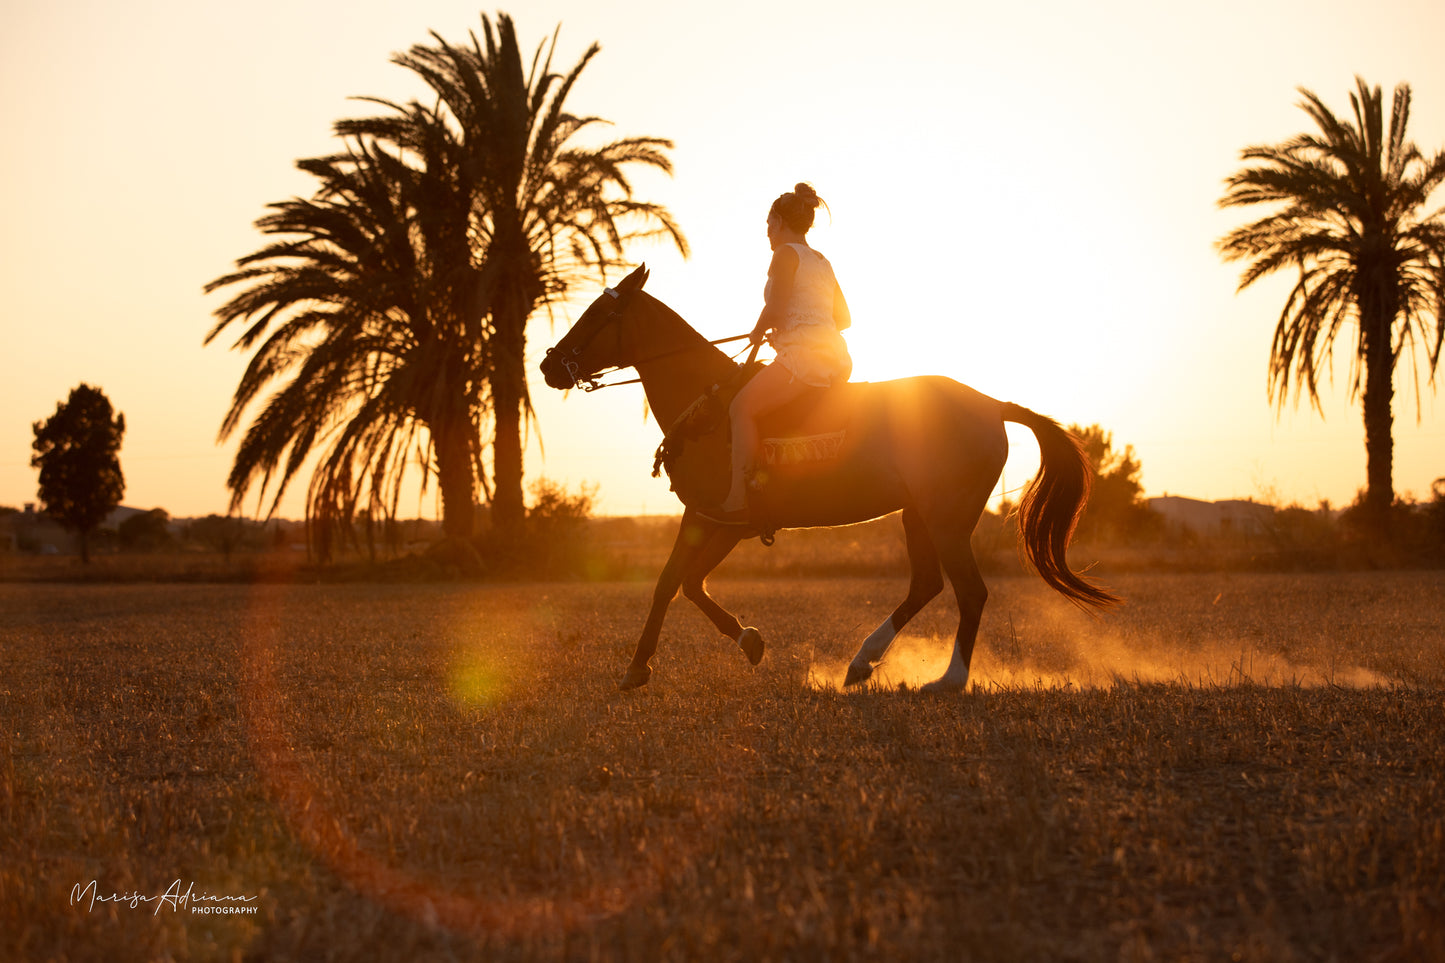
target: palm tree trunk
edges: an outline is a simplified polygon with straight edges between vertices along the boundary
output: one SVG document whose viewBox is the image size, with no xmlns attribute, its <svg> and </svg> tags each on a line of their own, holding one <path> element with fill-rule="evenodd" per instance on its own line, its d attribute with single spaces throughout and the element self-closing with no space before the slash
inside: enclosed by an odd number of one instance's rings
<svg viewBox="0 0 1445 963">
<path fill-rule="evenodd" d="M 498 533 L 508 536 L 519 534 L 524 520 L 522 426 L 525 391 L 525 313 L 516 319 L 505 316 L 513 311 L 505 311 L 498 316 L 492 345 L 495 364 L 492 385 L 496 436 L 493 445 L 493 497 L 491 514 L 493 527 Z"/>
<path fill-rule="evenodd" d="M 1392 471 L 1393 465 L 1393 354 L 1390 322 L 1394 316 L 1387 311 L 1379 309 L 1362 311 L 1365 375 L 1362 396 L 1367 462 L 1367 481 L 1364 505 L 1367 524 L 1378 535 L 1387 535 L 1389 512 L 1394 500 Z"/>
<path fill-rule="evenodd" d="M 491 350 L 493 362 L 491 386 L 496 432 L 492 450 L 494 479 L 491 512 L 493 530 L 505 538 L 520 538 L 524 522 L 522 433 L 528 398 L 525 359 L 526 325 L 543 290 L 537 278 L 537 268 L 518 219 L 517 224 L 505 223 L 498 225 L 498 239 L 488 259 L 500 268 L 503 281 L 493 301 Z"/>
<path fill-rule="evenodd" d="M 475 480 L 472 470 L 472 451 L 467 420 L 461 419 L 460 424 L 454 423 L 438 430 L 435 439 L 439 487 L 442 495 L 443 533 L 447 539 L 469 540 L 475 533 L 475 507 L 476 499 Z"/>
<path fill-rule="evenodd" d="M 1371 525 L 1382 532 L 1391 506 L 1394 500 L 1392 473 L 1393 460 L 1391 371 L 1388 363 L 1378 370 L 1372 365 L 1366 380 L 1363 400 L 1366 450 L 1367 454 L 1367 481 L 1365 504 Z"/>
</svg>

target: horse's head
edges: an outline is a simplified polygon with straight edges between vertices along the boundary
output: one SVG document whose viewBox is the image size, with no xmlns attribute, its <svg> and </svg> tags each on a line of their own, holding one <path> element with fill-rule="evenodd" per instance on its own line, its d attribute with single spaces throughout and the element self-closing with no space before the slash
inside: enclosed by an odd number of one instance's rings
<svg viewBox="0 0 1445 963">
<path fill-rule="evenodd" d="M 610 369 L 630 366 L 634 361 L 631 341 L 627 336 L 626 316 L 647 280 L 648 272 L 644 263 L 619 283 L 616 289 L 608 288 L 591 304 L 564 337 L 546 353 L 540 368 L 548 385 L 560 389 L 597 387 L 596 374 Z"/>
</svg>

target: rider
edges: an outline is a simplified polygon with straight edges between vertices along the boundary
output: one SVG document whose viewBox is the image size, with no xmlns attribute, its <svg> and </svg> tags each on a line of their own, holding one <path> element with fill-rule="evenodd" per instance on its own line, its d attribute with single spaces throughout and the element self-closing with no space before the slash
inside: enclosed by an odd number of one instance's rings
<svg viewBox="0 0 1445 963">
<path fill-rule="evenodd" d="M 773 202 L 767 219 L 767 235 L 774 254 L 769 268 L 763 308 L 749 340 L 759 346 L 766 337 L 776 350 L 776 359 L 748 381 L 731 403 L 731 488 L 719 509 L 706 515 L 719 521 L 747 524 L 746 471 L 755 463 L 759 446 L 757 420 L 766 413 L 799 397 L 810 387 L 826 387 L 847 382 L 853 365 L 841 332 L 852 324 L 848 306 L 828 260 L 806 243 L 820 199 L 809 184 L 799 183 L 792 192 L 784 193 Z"/>
</svg>

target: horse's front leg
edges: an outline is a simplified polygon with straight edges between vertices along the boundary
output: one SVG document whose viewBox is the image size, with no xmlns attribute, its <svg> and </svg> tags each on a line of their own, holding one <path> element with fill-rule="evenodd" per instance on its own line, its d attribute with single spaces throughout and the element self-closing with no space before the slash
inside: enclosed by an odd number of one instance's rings
<svg viewBox="0 0 1445 963">
<path fill-rule="evenodd" d="M 697 557 L 707 541 L 713 526 L 698 520 L 689 509 L 684 514 L 674 546 L 656 584 L 650 610 L 631 662 L 620 685 L 620 689 L 625 690 L 641 687 L 649 681 L 651 673 L 650 660 L 655 653 L 668 607 L 680 589 L 691 562 Z"/>
<path fill-rule="evenodd" d="M 758 665 L 764 656 L 764 643 L 761 634 L 756 628 L 743 626 L 736 617 L 718 604 L 707 591 L 706 578 L 731 552 L 742 539 L 742 529 L 730 526 L 719 526 L 706 537 L 684 573 L 682 588 L 684 593 L 713 623 L 722 634 L 738 643 L 752 665 Z"/>
</svg>

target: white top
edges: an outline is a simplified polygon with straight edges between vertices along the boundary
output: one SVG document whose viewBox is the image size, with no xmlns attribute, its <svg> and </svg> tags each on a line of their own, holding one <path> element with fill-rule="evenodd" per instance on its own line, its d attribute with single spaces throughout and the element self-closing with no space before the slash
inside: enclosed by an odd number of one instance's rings
<svg viewBox="0 0 1445 963">
<path fill-rule="evenodd" d="M 798 255 L 798 264 L 788 302 L 780 307 L 783 320 L 782 330 L 789 330 L 799 325 L 820 324 L 836 327 L 834 319 L 834 298 L 837 284 L 831 265 L 823 255 L 805 244 L 788 244 Z M 764 292 L 765 301 L 770 300 L 771 286 L 770 280 Z"/>
<path fill-rule="evenodd" d="M 831 265 L 823 255 L 804 244 L 789 244 L 797 253 L 799 262 L 787 303 L 779 306 L 782 321 L 769 338 L 778 354 L 778 360 L 799 380 L 807 384 L 822 387 L 845 382 L 851 373 L 852 363 L 834 317 L 834 305 L 837 283 Z M 764 293 L 766 301 L 771 293 L 770 281 Z"/>
</svg>

